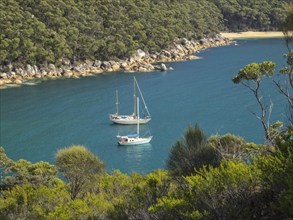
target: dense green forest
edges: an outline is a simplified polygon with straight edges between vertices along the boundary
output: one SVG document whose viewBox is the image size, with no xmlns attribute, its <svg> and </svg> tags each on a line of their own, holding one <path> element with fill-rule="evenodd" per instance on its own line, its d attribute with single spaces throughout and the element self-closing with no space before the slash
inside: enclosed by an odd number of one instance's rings
<svg viewBox="0 0 293 220">
<path fill-rule="evenodd" d="M 166 170 L 156 170 L 146 175 L 135 173 L 128 175 L 116 170 L 110 173 L 106 172 L 105 165 L 99 158 L 83 146 L 76 145 L 61 149 L 56 152 L 54 165 L 43 161 L 32 163 L 23 159 L 13 161 L 6 155 L 4 148 L 0 147 L 0 219 L 6 220 L 23 219 L 128 219 L 132 220 L 140 219 L 144 220 L 155 219 L 185 220 L 198 219 L 293 219 L 293 62 L 293 7 L 291 4 L 285 18 L 282 28 L 288 51 L 285 55 L 286 65 L 279 71 L 275 70 L 275 64 L 270 61 L 249 64 L 240 70 L 233 79 L 234 83 L 244 85 L 255 98 L 261 114 L 257 115 L 263 126 L 266 141 L 262 144 L 247 143 L 243 138 L 230 134 L 207 137 L 199 125 L 189 126 L 185 133 L 171 148 L 166 164 Z M 281 96 L 286 99 L 288 104 L 287 121 L 270 124 L 269 110 L 270 106 L 265 101 L 265 93 L 261 93 L 263 79 L 271 79 Z M 24 4 L 30 4 L 26 0 Z"/>
<path fill-rule="evenodd" d="M 155 170 L 146 175 L 135 173 L 125 174 L 117 170 L 106 172 L 105 165 L 99 158 L 83 146 L 75 145 L 60 149 L 56 152 L 54 165 L 43 161 L 32 163 L 23 159 L 13 161 L 6 155 L 4 148 L 0 147 L 0 219 L 6 220 L 23 219 L 79 219 L 120 220 L 124 219 L 134 220 L 138 219 L 145 220 L 153 219 L 162 220 L 252 219 L 293 219 L 293 213 L 293 76 L 293 35 L 292 31 L 293 17 L 293 7 L 292 5 L 282 27 L 288 52 L 285 56 L 287 64 L 279 72 L 275 72 L 275 64 L 270 61 L 249 64 L 239 71 L 233 79 L 234 83 L 241 84 L 248 88 L 256 99 L 261 111 L 260 119 L 264 129 L 265 144 L 257 144 L 246 142 L 243 138 L 230 134 L 207 137 L 198 124 L 193 127 L 189 126 L 185 133 L 170 149 L 165 170 Z M 280 95 L 288 101 L 289 114 L 285 123 L 277 122 L 270 125 L 268 105 L 263 97 L 267 94 L 261 93 L 262 83 L 265 78 L 273 81 L 276 89 L 280 91 Z"/>
<path fill-rule="evenodd" d="M 10 64 L 16 67 L 28 64 L 46 65 L 50 63 L 59 65 L 65 57 L 73 63 L 88 59 L 95 60 L 123 59 L 132 55 L 135 50 L 140 49 L 151 52 L 160 50 L 167 47 L 177 38 L 199 39 L 211 36 L 220 31 L 261 30 L 275 30 L 284 16 L 284 9 L 290 0 L 180 0 L 110 0 L 90 0 L 86 1 L 74 0 L 1 0 L 0 5 L 0 66 L 6 66 Z"/>
<path fill-rule="evenodd" d="M 172 148 L 167 162 L 168 170 L 156 170 L 146 175 L 135 173 L 128 175 L 117 170 L 110 173 L 105 172 L 104 165 L 98 158 L 83 146 L 72 146 L 58 151 L 56 155 L 56 166 L 45 162 L 32 163 L 23 159 L 16 161 L 9 159 L 0 147 L 1 188 L 0 195 L 0 218 L 4 220 L 25 219 L 130 219 L 186 219 L 287 219 L 293 217 L 293 156 L 292 129 L 283 132 L 277 137 L 275 146 L 259 145 L 245 142 L 242 138 L 229 134 L 222 136 L 213 136 L 207 139 L 197 124 L 195 127 L 189 127 L 184 136 Z M 58 178 L 62 173 L 62 179 Z"/>
</svg>

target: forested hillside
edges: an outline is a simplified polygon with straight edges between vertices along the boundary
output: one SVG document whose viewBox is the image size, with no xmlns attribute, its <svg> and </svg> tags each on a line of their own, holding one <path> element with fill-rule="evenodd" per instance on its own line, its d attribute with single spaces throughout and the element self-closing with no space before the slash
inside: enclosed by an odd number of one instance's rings
<svg viewBox="0 0 293 220">
<path fill-rule="evenodd" d="M 252 29 L 263 30 L 276 29 L 277 25 L 282 17 L 284 8 L 283 4 L 290 0 L 232 0 L 195 0 L 137 0 L 89 0 L 85 1 L 79 0 L 2 0 L 0 4 L 0 65 L 5 66 L 9 64 L 17 65 L 30 64 L 45 65 L 49 63 L 59 64 L 62 58 L 68 58 L 72 63 L 89 59 L 105 60 L 130 57 L 136 49 L 141 49 L 148 51 L 157 51 L 167 47 L 175 39 L 180 37 L 200 39 L 205 36 L 210 36 L 222 30 L 243 30 Z"/>
<path fill-rule="evenodd" d="M 293 2 L 290 0 L 213 0 L 214 4 L 220 9 L 222 15 L 225 28 L 229 31 L 239 31 L 256 30 L 265 31 L 272 30 L 276 30 L 280 23 L 284 18 L 285 14 L 283 9 L 288 8 L 288 3 Z"/>
</svg>

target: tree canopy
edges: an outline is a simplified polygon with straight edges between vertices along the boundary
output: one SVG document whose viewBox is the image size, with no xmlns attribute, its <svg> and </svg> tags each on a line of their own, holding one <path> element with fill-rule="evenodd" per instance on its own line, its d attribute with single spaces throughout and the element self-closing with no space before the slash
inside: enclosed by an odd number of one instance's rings
<svg viewBox="0 0 293 220">
<path fill-rule="evenodd" d="M 288 0 L 275 1 L 263 0 L 259 1 L 251 0 L 215 0 L 211 1 L 205 0 L 186 0 L 182 1 L 176 0 L 151 1 L 143 0 L 139 1 L 133 0 L 122 1 L 118 0 L 107 1 L 103 0 L 90 0 L 85 2 L 80 0 L 29 0 L 25 1 L 19 0 L 5 0 L 0 2 L 0 66 L 29 64 L 41 66 L 49 63 L 60 64 L 64 58 L 77 62 L 92 59 L 103 60 L 127 58 L 140 48 L 146 51 L 157 51 L 165 48 L 173 42 L 177 37 L 194 38 L 199 39 L 213 34 L 223 30 L 230 30 L 234 31 L 251 29 L 256 30 L 274 30 L 285 16 L 285 4 Z"/>
<path fill-rule="evenodd" d="M 0 166 L 4 171 L 3 176 L 7 179 L 21 176 L 21 181 L 16 181 L 14 185 L 4 185 L 10 183 L 5 181 L 1 183 L 0 194 L 0 219 L 115 219 L 229 219 L 258 219 L 262 218 L 275 219 L 293 218 L 292 207 L 293 173 L 292 128 L 278 135 L 274 152 L 267 151 L 263 156 L 260 150 L 269 146 L 264 145 L 256 146 L 253 155 L 248 163 L 238 158 L 224 157 L 217 167 L 206 165 L 199 168 L 194 172 L 181 176 L 181 181 L 177 181 L 171 178 L 173 174 L 167 170 L 155 170 L 148 174 L 143 175 L 138 173 L 124 174 L 117 170 L 111 173 L 95 172 L 100 169 L 101 161 L 95 166 L 97 157 L 81 146 L 75 146 L 58 151 L 57 163 L 60 169 L 68 178 L 64 180 L 58 178 L 56 172 L 50 174 L 50 170 L 56 170 L 55 165 L 46 165 L 41 172 L 35 172 L 37 167 L 45 162 L 32 163 L 24 160 L 14 162 L 8 158 L 1 147 L 0 156 L 5 161 Z M 229 135 L 208 138 L 210 147 L 219 149 L 223 147 L 227 155 L 234 144 L 249 151 L 251 143 L 247 143 L 238 137 Z M 82 185 L 82 191 L 73 199 L 72 183 L 77 180 L 69 177 L 75 175 L 85 177 L 87 181 Z M 9 169 L 17 165 L 18 169 Z M 47 177 L 41 173 L 48 173 Z M 54 178 L 54 184 L 50 184 Z"/>
<path fill-rule="evenodd" d="M 170 173 L 175 176 L 184 176 L 189 175 L 195 172 L 195 169 L 199 169 L 203 167 L 208 165 L 215 166 L 219 165 L 220 155 L 216 149 L 207 144 L 207 137 L 201 129 L 197 123 L 194 127 L 189 126 L 183 137 L 174 144 L 171 149 L 167 162 L 167 167 Z"/>
<path fill-rule="evenodd" d="M 170 151 L 169 170 L 157 170 L 145 175 L 134 173 L 129 175 L 116 171 L 105 173 L 103 164 L 98 157 L 84 147 L 79 145 L 59 150 L 56 154 L 56 166 L 45 162 L 32 163 L 23 159 L 16 161 L 11 160 L 5 153 L 4 148 L 0 147 L 0 219 L 123 219 L 244 219 L 293 219 L 293 127 L 289 126 L 279 131 L 282 123 L 278 122 L 272 126 L 264 127 L 271 140 L 270 146 L 265 144 L 259 145 L 245 142 L 242 138 L 229 134 L 222 136 L 213 136 L 208 139 L 199 126 L 189 127 L 183 137 L 177 141 Z M 262 103 L 258 92 L 260 80 L 265 76 L 272 76 L 275 65 L 271 62 L 249 64 L 237 73 L 234 79 L 234 83 L 241 83 L 252 91 L 259 102 L 264 117 L 266 108 Z M 78 1 L 68 0 L 66 2 L 60 1 L 52 1 L 55 5 L 60 4 L 65 8 L 77 3 L 82 8 L 84 3 L 90 10 L 96 1 L 87 1 L 82 4 Z M 291 41 L 287 41 L 289 52 L 287 56 L 287 67 L 280 73 L 288 75 L 292 80 Z M 44 0 L 32 1 L 22 1 L 22 8 L 31 8 L 36 3 L 46 8 L 55 7 Z M 20 37 L 12 42 L 21 45 L 37 55 L 36 49 L 32 41 L 24 41 Z M 26 10 L 15 10 L 16 16 L 5 17 L 1 14 L 0 19 L 5 19 L 13 21 L 32 14 L 25 14 Z M 49 24 L 59 24 L 54 19 L 61 11 L 53 11 L 47 15 L 40 13 Z M 205 149 L 211 149 L 221 155 L 221 161 L 217 160 L 216 167 L 211 160 L 216 158 Z M 77 43 L 74 49 L 74 56 L 78 57 L 82 55 L 83 47 Z M 0 28 L 1 47 L 15 45 L 8 41 L 3 41 L 4 38 Z M 77 16 L 79 9 L 70 8 L 64 15 Z M 19 34 L 33 35 L 30 29 L 23 30 L 19 25 Z M 18 5 L 17 1 L 4 0 L 0 4 L 1 8 L 4 4 Z M 177 1 L 150 1 L 154 4 L 172 3 Z M 174 170 L 176 175 L 182 177 L 180 181 L 173 181 Z M 60 179 L 57 175 L 57 168 L 62 173 L 65 179 Z M 279 83 L 278 89 L 287 88 L 293 88 Z M 291 100 L 291 93 L 280 93 Z M 140 1 L 137 5 L 148 5 L 148 2 Z M 120 1 L 114 2 L 113 7 L 119 7 Z M 1 49 L 0 56 L 7 56 Z M 110 22 L 106 28 L 114 28 Z M 100 22 L 107 24 L 112 19 Z M 287 21 L 291 22 L 290 12 Z M 8 24 L 0 22 L 1 27 Z M 81 23 L 87 18 L 80 18 Z M 78 33 L 79 28 L 72 31 Z M 48 33 L 58 33 L 54 30 Z M 251 156 L 247 162 L 247 155 Z M 110 5 L 108 0 L 103 1 Z M 231 1 L 231 5 L 237 1 Z"/>
<path fill-rule="evenodd" d="M 97 156 L 96 156 L 83 146 L 75 145 L 68 148 L 58 150 L 56 154 L 56 164 L 59 170 L 70 184 L 71 199 L 75 199 L 91 176 L 95 174 L 99 174 L 104 172 L 104 164 L 99 160 Z"/>
</svg>

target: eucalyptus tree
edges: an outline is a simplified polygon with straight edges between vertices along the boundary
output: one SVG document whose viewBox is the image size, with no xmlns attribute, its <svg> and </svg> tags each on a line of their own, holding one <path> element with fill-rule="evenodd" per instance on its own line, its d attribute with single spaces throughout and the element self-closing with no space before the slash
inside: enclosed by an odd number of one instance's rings
<svg viewBox="0 0 293 220">
<path fill-rule="evenodd" d="M 9 158 L 7 156 L 3 147 L 0 147 L 0 169 L 4 169 L 8 167 L 13 161 Z"/>
<path fill-rule="evenodd" d="M 73 219 L 75 216 L 75 219 L 80 219 L 76 214 L 77 211 L 68 208 L 71 201 L 69 193 L 66 191 L 65 184 L 61 181 L 54 187 L 49 187 L 42 185 L 36 187 L 29 183 L 22 185 L 18 185 L 14 187 L 9 190 L 3 191 L 3 194 L 0 198 L 0 219 L 4 220 L 25 219 Z M 75 209 L 78 210 L 82 209 L 83 207 L 75 205 Z M 67 217 L 67 212 L 75 213 L 69 216 L 72 218 Z"/>
<path fill-rule="evenodd" d="M 266 213 L 272 219 L 287 219 L 293 217 L 292 200 L 293 202 L 293 148 L 292 150 L 293 142 L 292 138 L 293 132 L 293 128 L 291 127 L 286 130 L 287 131 L 280 133 L 276 141 L 276 144 L 279 150 L 272 154 L 261 156 L 259 155 L 257 159 L 254 162 L 255 166 L 261 170 L 261 174 L 263 189 L 263 213 Z"/>
<path fill-rule="evenodd" d="M 261 110 L 261 115 L 254 114 L 260 119 L 265 132 L 265 136 L 266 140 L 271 145 L 278 132 L 274 128 L 277 124 L 270 126 L 269 122 L 272 106 L 268 106 L 268 103 L 265 102 L 261 93 L 261 83 L 264 77 L 269 77 L 274 84 L 275 84 L 279 91 L 287 100 L 289 108 L 288 120 L 292 126 L 293 120 L 293 49 L 293 5 L 286 4 L 287 12 L 284 19 L 283 23 L 280 27 L 284 34 L 284 38 L 287 46 L 288 52 L 285 56 L 287 59 L 287 66 L 281 69 L 279 73 L 275 75 L 275 64 L 270 61 L 266 61 L 262 63 L 252 63 L 247 65 L 242 69 L 238 73 L 233 79 L 233 82 L 237 84 L 240 83 L 249 89 L 254 95 Z"/>
<path fill-rule="evenodd" d="M 218 166 L 220 159 L 220 155 L 218 151 L 214 148 L 207 144 L 207 137 L 197 123 L 195 127 L 189 126 L 183 137 L 174 144 L 171 149 L 169 155 L 167 162 L 167 168 L 173 176 L 186 176 L 191 174 L 195 172 L 195 169 L 199 169 L 205 165 Z"/>
<path fill-rule="evenodd" d="M 117 220 L 124 219 L 164 219 L 152 212 L 148 209 L 152 206 L 157 203 L 158 199 L 162 198 L 168 194 L 173 181 L 169 177 L 167 170 L 155 170 L 149 174 L 143 175 L 136 173 L 132 173 L 131 175 L 127 175 L 116 172 L 113 175 L 106 177 L 108 179 L 101 178 L 107 181 L 101 183 L 101 191 L 106 190 L 107 194 L 106 196 L 110 196 L 114 206 L 114 209 L 111 213 L 109 219 Z"/>
<path fill-rule="evenodd" d="M 34 163 L 23 159 L 17 160 L 19 161 L 14 161 L 7 157 L 3 148 L 0 146 L 0 184 L 2 188 L 10 188 L 28 183 L 29 183 L 34 187 L 43 186 L 52 187 L 56 185 L 59 181 L 56 176 L 57 170 L 55 166 L 47 162 L 41 161 Z"/>
<path fill-rule="evenodd" d="M 293 5 L 291 2 L 291 5 L 286 5 L 287 10 L 286 17 L 283 22 L 281 26 L 281 30 L 282 30 L 284 35 L 287 47 L 289 51 L 292 51 L 293 47 Z"/>
<path fill-rule="evenodd" d="M 65 178 L 69 183 L 71 198 L 73 200 L 76 198 L 83 188 L 84 185 L 89 181 L 92 176 L 96 174 L 100 174 L 104 172 L 104 164 L 99 159 L 99 158 L 83 146 L 78 145 L 74 145 L 68 148 L 58 150 L 56 154 L 56 164 L 59 170 Z"/>
<path fill-rule="evenodd" d="M 277 73 L 275 77 L 270 77 L 272 81 L 276 86 L 281 94 L 287 99 L 288 106 L 289 108 L 288 120 L 292 126 L 293 122 L 293 4 L 289 5 L 288 4 L 287 15 L 284 21 L 281 26 L 281 28 L 283 32 L 285 41 L 288 51 L 288 53 L 284 55 L 286 59 L 287 66 L 283 67 L 278 74 Z"/>
<path fill-rule="evenodd" d="M 185 191 L 186 204 L 188 204 L 187 213 L 191 217 L 196 209 L 200 214 L 204 216 L 204 219 L 250 219 L 254 218 L 258 219 L 261 215 L 260 202 L 259 198 L 261 195 L 261 185 L 260 170 L 253 166 L 247 165 L 241 162 L 233 161 L 222 161 L 219 167 L 208 169 L 204 168 L 199 171 L 197 175 L 188 176 L 185 179 L 188 185 L 189 190 Z"/>
<path fill-rule="evenodd" d="M 221 155 L 222 159 L 229 160 L 237 160 L 246 161 L 248 156 L 247 152 L 246 151 L 246 143 L 242 137 L 239 137 L 232 134 L 226 134 L 222 136 L 218 135 L 214 135 L 210 137 L 209 136 L 208 143 L 209 145 L 218 150 Z"/>
<path fill-rule="evenodd" d="M 6 184 L 5 186 L 4 181 L 5 174 L 7 170 L 13 163 L 13 162 L 10 158 L 9 159 L 5 153 L 4 148 L 2 147 L 0 147 L 0 190 L 1 192 L 2 188 L 6 188 Z"/>
<path fill-rule="evenodd" d="M 260 120 L 264 130 L 265 134 L 265 139 L 268 144 L 272 144 L 272 138 L 270 132 L 270 117 L 272 109 L 272 102 L 269 106 L 263 98 L 263 94 L 261 92 L 261 84 L 263 80 L 266 76 L 274 74 L 275 68 L 275 63 L 269 61 L 265 61 L 261 63 L 252 63 L 247 65 L 242 69 L 238 73 L 232 80 L 236 84 L 241 84 L 250 90 L 253 94 L 256 99 L 260 109 L 261 113 L 259 115 L 254 112 L 252 113 Z"/>
<path fill-rule="evenodd" d="M 181 187 L 177 187 L 173 192 L 170 191 L 167 196 L 157 199 L 157 203 L 153 205 L 148 209 L 151 211 L 162 217 L 160 219 L 218 219 L 259 219 L 262 213 L 261 210 L 262 206 L 261 202 L 262 190 L 261 170 L 252 165 L 248 165 L 239 161 L 231 160 L 227 161 L 223 160 L 218 167 L 204 167 L 197 171 L 197 173 L 187 176 L 183 178 L 184 182 Z"/>
<path fill-rule="evenodd" d="M 22 185 L 26 183 L 30 183 L 33 187 L 37 187 L 43 185 L 43 186 L 52 187 L 58 184 L 59 180 L 56 176 L 57 172 L 57 168 L 53 165 L 48 163 L 49 162 L 40 161 L 36 163 L 33 163 L 29 161 L 22 159 L 19 160 L 14 162 L 6 169 L 9 174 L 5 179 L 4 183 L 10 186 Z"/>
</svg>

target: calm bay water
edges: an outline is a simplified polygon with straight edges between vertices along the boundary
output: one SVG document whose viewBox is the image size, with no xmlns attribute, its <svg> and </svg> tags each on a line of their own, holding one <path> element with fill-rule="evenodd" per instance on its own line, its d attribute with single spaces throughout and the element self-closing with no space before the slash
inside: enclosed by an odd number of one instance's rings
<svg viewBox="0 0 293 220">
<path fill-rule="evenodd" d="M 22 158 L 35 162 L 42 160 L 54 163 L 54 156 L 57 149 L 76 144 L 84 145 L 101 158 L 105 163 L 108 171 L 116 169 L 129 173 L 134 172 L 147 173 L 154 169 L 165 167 L 165 162 L 171 147 L 183 134 L 189 125 L 199 124 L 207 135 L 231 133 L 244 137 L 246 141 L 263 143 L 263 131 L 260 123 L 250 111 L 258 111 L 258 107 L 252 94 L 240 85 L 234 85 L 230 79 L 243 67 L 249 63 L 270 60 L 278 63 L 278 70 L 286 63 L 282 55 L 287 51 L 282 39 L 261 39 L 257 40 L 240 40 L 237 46 L 230 46 L 207 49 L 198 54 L 202 59 L 167 64 L 175 69 L 169 72 L 131 73 L 115 72 L 77 79 L 50 80 L 34 86 L 24 86 L 0 91 L 1 105 L 0 126 L 0 146 L 4 147 L 9 157 L 16 160 Z M 151 133 L 154 137 L 150 145 L 123 147 L 117 146 L 116 135 L 135 131 L 135 126 L 112 125 L 108 119 L 108 113 L 115 113 L 115 90 L 119 90 L 120 113 L 132 114 L 133 104 L 132 88 L 134 75 L 137 79 L 152 116 L 151 122 L 147 125 L 141 125 L 141 132 Z M 265 82 L 265 93 L 269 94 L 274 106 L 271 121 L 284 120 L 285 102 L 275 89 L 270 82 Z"/>
</svg>

